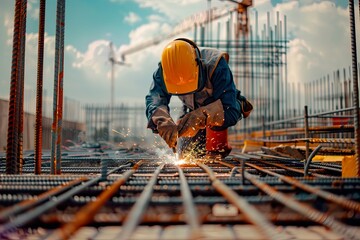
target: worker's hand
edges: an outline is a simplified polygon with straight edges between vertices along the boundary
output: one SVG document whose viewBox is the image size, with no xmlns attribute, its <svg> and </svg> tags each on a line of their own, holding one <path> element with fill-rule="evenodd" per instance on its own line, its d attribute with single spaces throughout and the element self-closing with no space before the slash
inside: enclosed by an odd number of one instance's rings
<svg viewBox="0 0 360 240">
<path fill-rule="evenodd" d="M 247 118 L 250 114 L 253 109 L 253 106 L 250 101 L 249 101 L 245 99 L 244 101 L 241 101 L 241 107 L 242 113 L 244 118 Z"/>
<path fill-rule="evenodd" d="M 152 121 L 156 124 L 159 135 L 163 138 L 170 148 L 176 147 L 177 140 L 178 136 L 177 126 L 169 114 L 167 109 L 165 106 L 161 106 L 156 110 L 152 116 Z"/>
<path fill-rule="evenodd" d="M 241 108 L 241 112 L 244 118 L 247 118 L 250 114 L 253 109 L 253 106 L 250 101 L 248 101 L 245 97 L 241 95 L 240 91 L 238 91 L 237 94 L 237 99 L 239 102 Z"/>
<path fill-rule="evenodd" d="M 224 122 L 224 115 L 223 106 L 220 99 L 206 106 L 201 107 L 192 111 L 187 114 L 181 119 L 179 120 L 178 125 L 178 133 L 179 137 L 191 137 L 195 136 L 200 129 L 204 129 L 205 127 L 222 126 Z"/>
</svg>

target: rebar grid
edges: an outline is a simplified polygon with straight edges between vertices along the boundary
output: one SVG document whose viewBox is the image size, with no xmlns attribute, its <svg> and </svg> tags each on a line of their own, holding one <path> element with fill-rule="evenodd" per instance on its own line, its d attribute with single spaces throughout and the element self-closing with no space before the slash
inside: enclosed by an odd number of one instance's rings
<svg viewBox="0 0 360 240">
<path fill-rule="evenodd" d="M 136 239 L 144 227 L 155 232 L 158 239 L 169 239 L 169 230 L 178 229 L 180 239 L 197 239 L 211 237 L 208 227 L 212 226 L 227 239 L 238 239 L 245 236 L 243 231 L 256 233 L 259 239 L 270 238 L 299 239 L 289 230 L 303 225 L 308 229 L 320 225 L 326 226 L 326 233 L 349 238 L 356 238 L 359 215 L 359 195 L 360 183 L 358 178 L 341 179 L 329 171 L 323 171 L 320 178 L 316 176 L 303 177 L 303 163 L 297 160 L 263 154 L 236 154 L 220 160 L 215 158 L 197 159 L 196 164 L 192 163 L 177 165 L 163 157 L 151 156 L 147 154 L 125 154 L 115 157 L 109 153 L 108 155 L 94 156 L 76 154 L 63 157 L 63 169 L 68 169 L 72 174 L 57 176 L 0 175 L 0 212 L 1 220 L 0 231 L 3 238 L 16 235 L 20 237 L 29 236 L 41 239 L 77 239 L 87 228 L 92 234 L 93 239 L 100 239 L 105 236 L 109 239 Z M 25 164 L 30 172 L 35 166 L 34 161 L 25 157 Z M 101 162 L 108 161 L 105 179 L 101 176 L 103 171 Z M 113 227 L 113 236 L 101 229 Z M 310 165 L 309 169 L 311 173 L 316 173 L 318 168 Z M 84 169 L 93 175 L 79 175 Z M 85 161 L 89 161 L 90 167 L 80 165 Z M 50 157 L 44 163 L 49 164 Z M 249 229 L 238 232 L 244 228 Z M 312 217 L 312 212 L 317 213 Z"/>
</svg>

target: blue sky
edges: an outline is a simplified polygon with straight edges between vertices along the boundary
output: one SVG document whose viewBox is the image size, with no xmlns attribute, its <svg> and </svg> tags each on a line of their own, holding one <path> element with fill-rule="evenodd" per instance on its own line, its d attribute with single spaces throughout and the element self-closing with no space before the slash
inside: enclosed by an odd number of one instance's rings
<svg viewBox="0 0 360 240">
<path fill-rule="evenodd" d="M 111 41 L 116 45 L 126 44 L 129 40 L 128 33 L 134 28 L 145 23 L 146 19 L 140 17 L 135 23 L 130 23 L 125 20 L 128 15 L 129 17 L 129 12 L 137 13 L 140 16 L 147 16 L 154 12 L 148 8 L 142 8 L 133 1 L 124 1 L 116 2 L 108 0 L 78 0 L 74 1 L 68 0 L 66 3 L 66 43 L 70 43 L 75 46 L 80 50 L 85 51 L 89 43 L 98 39 L 107 39 Z M 48 0 L 46 10 L 46 30 L 49 35 L 55 35 L 56 4 L 56 0 Z M 38 25 L 37 18 L 35 19 L 30 17 L 28 20 L 27 33 L 36 33 L 38 30 Z M 37 1 L 29 1 L 34 3 L 33 7 L 38 7 Z M 13 7 L 13 1 L 5 0 Z"/>
<path fill-rule="evenodd" d="M 171 33 L 174 26 L 190 15 L 207 9 L 209 0 L 67 0 L 66 5 L 64 92 L 66 96 L 84 103 L 108 103 L 110 98 L 110 65 L 108 61 L 109 47 L 109 41 L 113 42 L 117 57 L 125 49 L 155 37 Z M 299 1 L 289 0 L 254 0 L 254 6 L 250 12 L 250 20 L 252 20 L 255 8 L 258 12 L 260 22 L 265 20 L 268 10 L 274 19 L 277 10 L 281 16 L 287 15 L 288 25 L 288 32 L 291 37 L 289 44 L 288 67 L 289 79 L 295 82 L 312 80 L 339 68 L 348 67 L 350 63 L 350 50 L 348 8 L 347 0 L 334 1 L 304 0 Z M 117 66 L 115 82 L 116 103 L 124 102 L 130 104 L 144 104 L 144 99 L 152 79 L 152 74 L 157 66 L 162 48 L 170 39 L 165 39 L 161 43 L 128 56 L 127 60 L 131 66 Z M 14 6 L 14 0 L 0 0 L 0 50 L 2 54 L 0 68 L 0 98 L 8 99 L 10 78 L 11 53 Z M 25 93 L 28 97 L 28 106 L 35 108 L 35 101 L 31 101 L 35 96 L 38 14 L 38 0 L 28 0 L 28 11 L 26 57 Z M 44 87 L 48 96 L 52 94 L 53 79 L 54 45 L 54 36 L 56 9 L 56 0 L 47 0 Z M 212 0 L 211 7 L 223 7 L 232 4 L 226 1 Z M 178 37 L 192 37 L 192 33 L 187 32 Z M 358 4 L 355 11 L 358 15 Z"/>
</svg>

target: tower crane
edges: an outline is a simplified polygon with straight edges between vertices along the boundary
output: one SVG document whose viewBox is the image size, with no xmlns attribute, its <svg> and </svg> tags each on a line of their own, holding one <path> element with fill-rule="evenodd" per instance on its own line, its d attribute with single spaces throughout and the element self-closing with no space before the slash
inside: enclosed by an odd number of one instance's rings
<svg viewBox="0 0 360 240">
<path fill-rule="evenodd" d="M 124 62 L 126 55 L 128 55 L 144 49 L 151 46 L 156 45 L 165 39 L 168 39 L 190 30 L 195 25 L 203 25 L 211 22 L 225 16 L 231 12 L 237 12 L 237 26 L 236 35 L 238 39 L 241 32 L 248 33 L 248 13 L 247 8 L 253 5 L 253 0 L 242 0 L 241 2 L 233 0 L 219 0 L 222 1 L 227 1 L 232 2 L 237 4 L 237 7 L 230 7 L 226 6 L 221 8 L 215 7 L 195 14 L 185 19 L 177 25 L 175 26 L 173 31 L 169 34 L 164 34 L 130 47 L 126 49 L 121 53 L 121 58 Z"/>
<path fill-rule="evenodd" d="M 114 140 L 111 138 L 112 134 L 112 129 L 114 104 L 115 100 L 115 95 L 114 90 L 115 92 L 114 81 L 114 77 L 115 65 L 122 65 L 126 66 L 130 65 L 128 64 L 123 61 L 118 61 L 116 58 L 114 49 L 113 44 L 111 41 L 109 44 L 109 58 L 108 58 L 111 64 L 111 84 L 110 86 L 111 90 L 110 109 L 109 131 L 109 134 L 110 140 Z"/>
<path fill-rule="evenodd" d="M 253 5 L 253 1 L 251 0 L 242 0 L 241 2 L 234 0 L 220 0 L 223 1 L 227 1 L 232 2 L 237 4 L 237 25 L 236 34 L 237 40 L 239 37 L 241 32 L 247 33 L 249 28 L 248 25 L 248 13 L 247 8 Z"/>
<path fill-rule="evenodd" d="M 158 36 L 151 39 L 130 47 L 126 49 L 121 53 L 121 57 L 124 62 L 126 55 L 128 55 L 144 49 L 151 46 L 156 45 L 165 39 L 168 39 L 190 30 L 196 25 L 202 25 L 218 19 L 227 15 L 231 12 L 239 10 L 235 7 L 230 8 L 226 6 L 225 7 L 219 8 L 215 7 L 195 14 L 185 19 L 173 28 L 175 29 L 171 33 Z M 250 0 L 243 0 L 248 1 Z"/>
</svg>

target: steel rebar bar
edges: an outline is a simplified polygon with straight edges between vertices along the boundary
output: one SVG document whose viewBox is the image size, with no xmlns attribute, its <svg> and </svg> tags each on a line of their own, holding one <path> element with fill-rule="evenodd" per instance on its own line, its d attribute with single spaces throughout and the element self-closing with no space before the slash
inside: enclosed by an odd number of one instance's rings
<svg viewBox="0 0 360 240">
<path fill-rule="evenodd" d="M 10 94 L 9 105 L 8 128 L 7 138 L 6 159 L 6 174 L 14 174 L 18 173 L 18 161 L 17 157 L 19 140 L 18 129 L 19 116 L 17 112 L 18 110 L 19 98 L 18 100 L 19 82 L 19 70 L 21 66 L 19 65 L 21 49 L 21 20 L 22 0 L 15 0 L 14 21 L 13 39 L 12 60 L 11 73 Z"/>
<path fill-rule="evenodd" d="M 63 92 L 64 70 L 64 46 L 65 12 L 65 6 L 66 0 L 61 0 L 61 10 L 59 20 L 61 21 L 59 22 L 60 28 L 60 35 L 59 64 L 58 69 L 59 67 L 58 84 L 58 95 L 57 93 L 58 100 L 58 104 L 57 115 L 58 113 L 57 122 L 57 127 L 56 132 L 57 130 L 56 151 L 56 174 L 61 174 L 61 163 L 62 131 L 63 109 L 63 99 L 64 101 Z"/>
<path fill-rule="evenodd" d="M 165 163 L 163 163 L 154 171 L 153 175 L 144 189 L 141 194 L 134 206 L 131 209 L 125 221 L 122 226 L 122 230 L 118 236 L 116 236 L 116 239 L 124 240 L 129 239 L 132 234 L 136 228 L 142 217 L 148 205 L 151 198 L 151 196 L 159 174 L 165 165 Z"/>
<path fill-rule="evenodd" d="M 283 193 L 280 192 L 266 183 L 256 178 L 255 176 L 245 172 L 246 179 L 259 188 L 259 189 L 275 199 L 277 201 L 283 204 L 289 208 L 301 214 L 311 220 L 317 223 L 327 227 L 331 229 L 335 232 L 340 233 L 348 239 L 360 239 L 359 231 L 338 221 L 333 217 L 327 214 L 321 212 L 309 206 L 294 199 L 289 197 Z"/>
<path fill-rule="evenodd" d="M 351 48 L 352 56 L 352 65 L 353 87 L 353 104 L 355 108 L 354 115 L 355 113 L 354 120 L 355 145 L 355 171 L 358 177 L 360 176 L 360 125 L 359 116 L 360 112 L 359 105 L 359 101 L 358 78 L 357 54 L 356 37 L 355 19 L 354 8 L 354 0 L 349 0 L 350 29 Z"/>
<path fill-rule="evenodd" d="M 109 187 L 100 194 L 96 199 L 96 200 L 91 202 L 78 211 L 74 218 L 69 222 L 56 231 L 47 238 L 49 239 L 67 239 L 77 231 L 81 227 L 91 222 L 93 219 L 97 211 L 117 192 L 121 185 L 123 185 L 136 171 L 142 163 L 142 160 L 133 166 L 133 168 L 127 171 L 117 180 Z M 128 165 L 124 165 L 121 167 L 130 166 Z M 99 177 L 99 180 L 102 180 L 102 177 Z"/>
<path fill-rule="evenodd" d="M 259 229 L 266 239 L 279 239 L 280 236 L 274 225 L 270 222 L 255 208 L 251 205 L 243 198 L 237 194 L 230 188 L 224 183 L 217 179 L 215 175 L 211 169 L 203 163 L 197 162 L 197 165 L 203 169 L 208 174 L 210 179 L 212 182 L 212 186 L 228 200 L 232 204 L 237 207 L 239 211 L 241 211 L 245 215 L 249 222 L 255 225 Z"/>
<path fill-rule="evenodd" d="M 201 233 L 199 217 L 195 206 L 193 200 L 191 192 L 185 176 L 181 168 L 177 165 L 176 166 L 179 173 L 181 192 L 185 209 L 186 216 L 187 222 L 189 225 L 190 230 L 190 234 L 189 235 L 190 239 L 197 239 L 201 238 Z"/>
<path fill-rule="evenodd" d="M 40 0 L 39 13 L 39 20 L 38 47 L 38 51 L 37 74 L 37 84 L 36 107 L 35 140 L 35 174 L 41 174 L 42 150 L 42 108 L 43 102 L 42 104 L 43 98 L 43 69 L 44 47 L 45 12 L 46 8 L 46 0 Z"/>
</svg>

